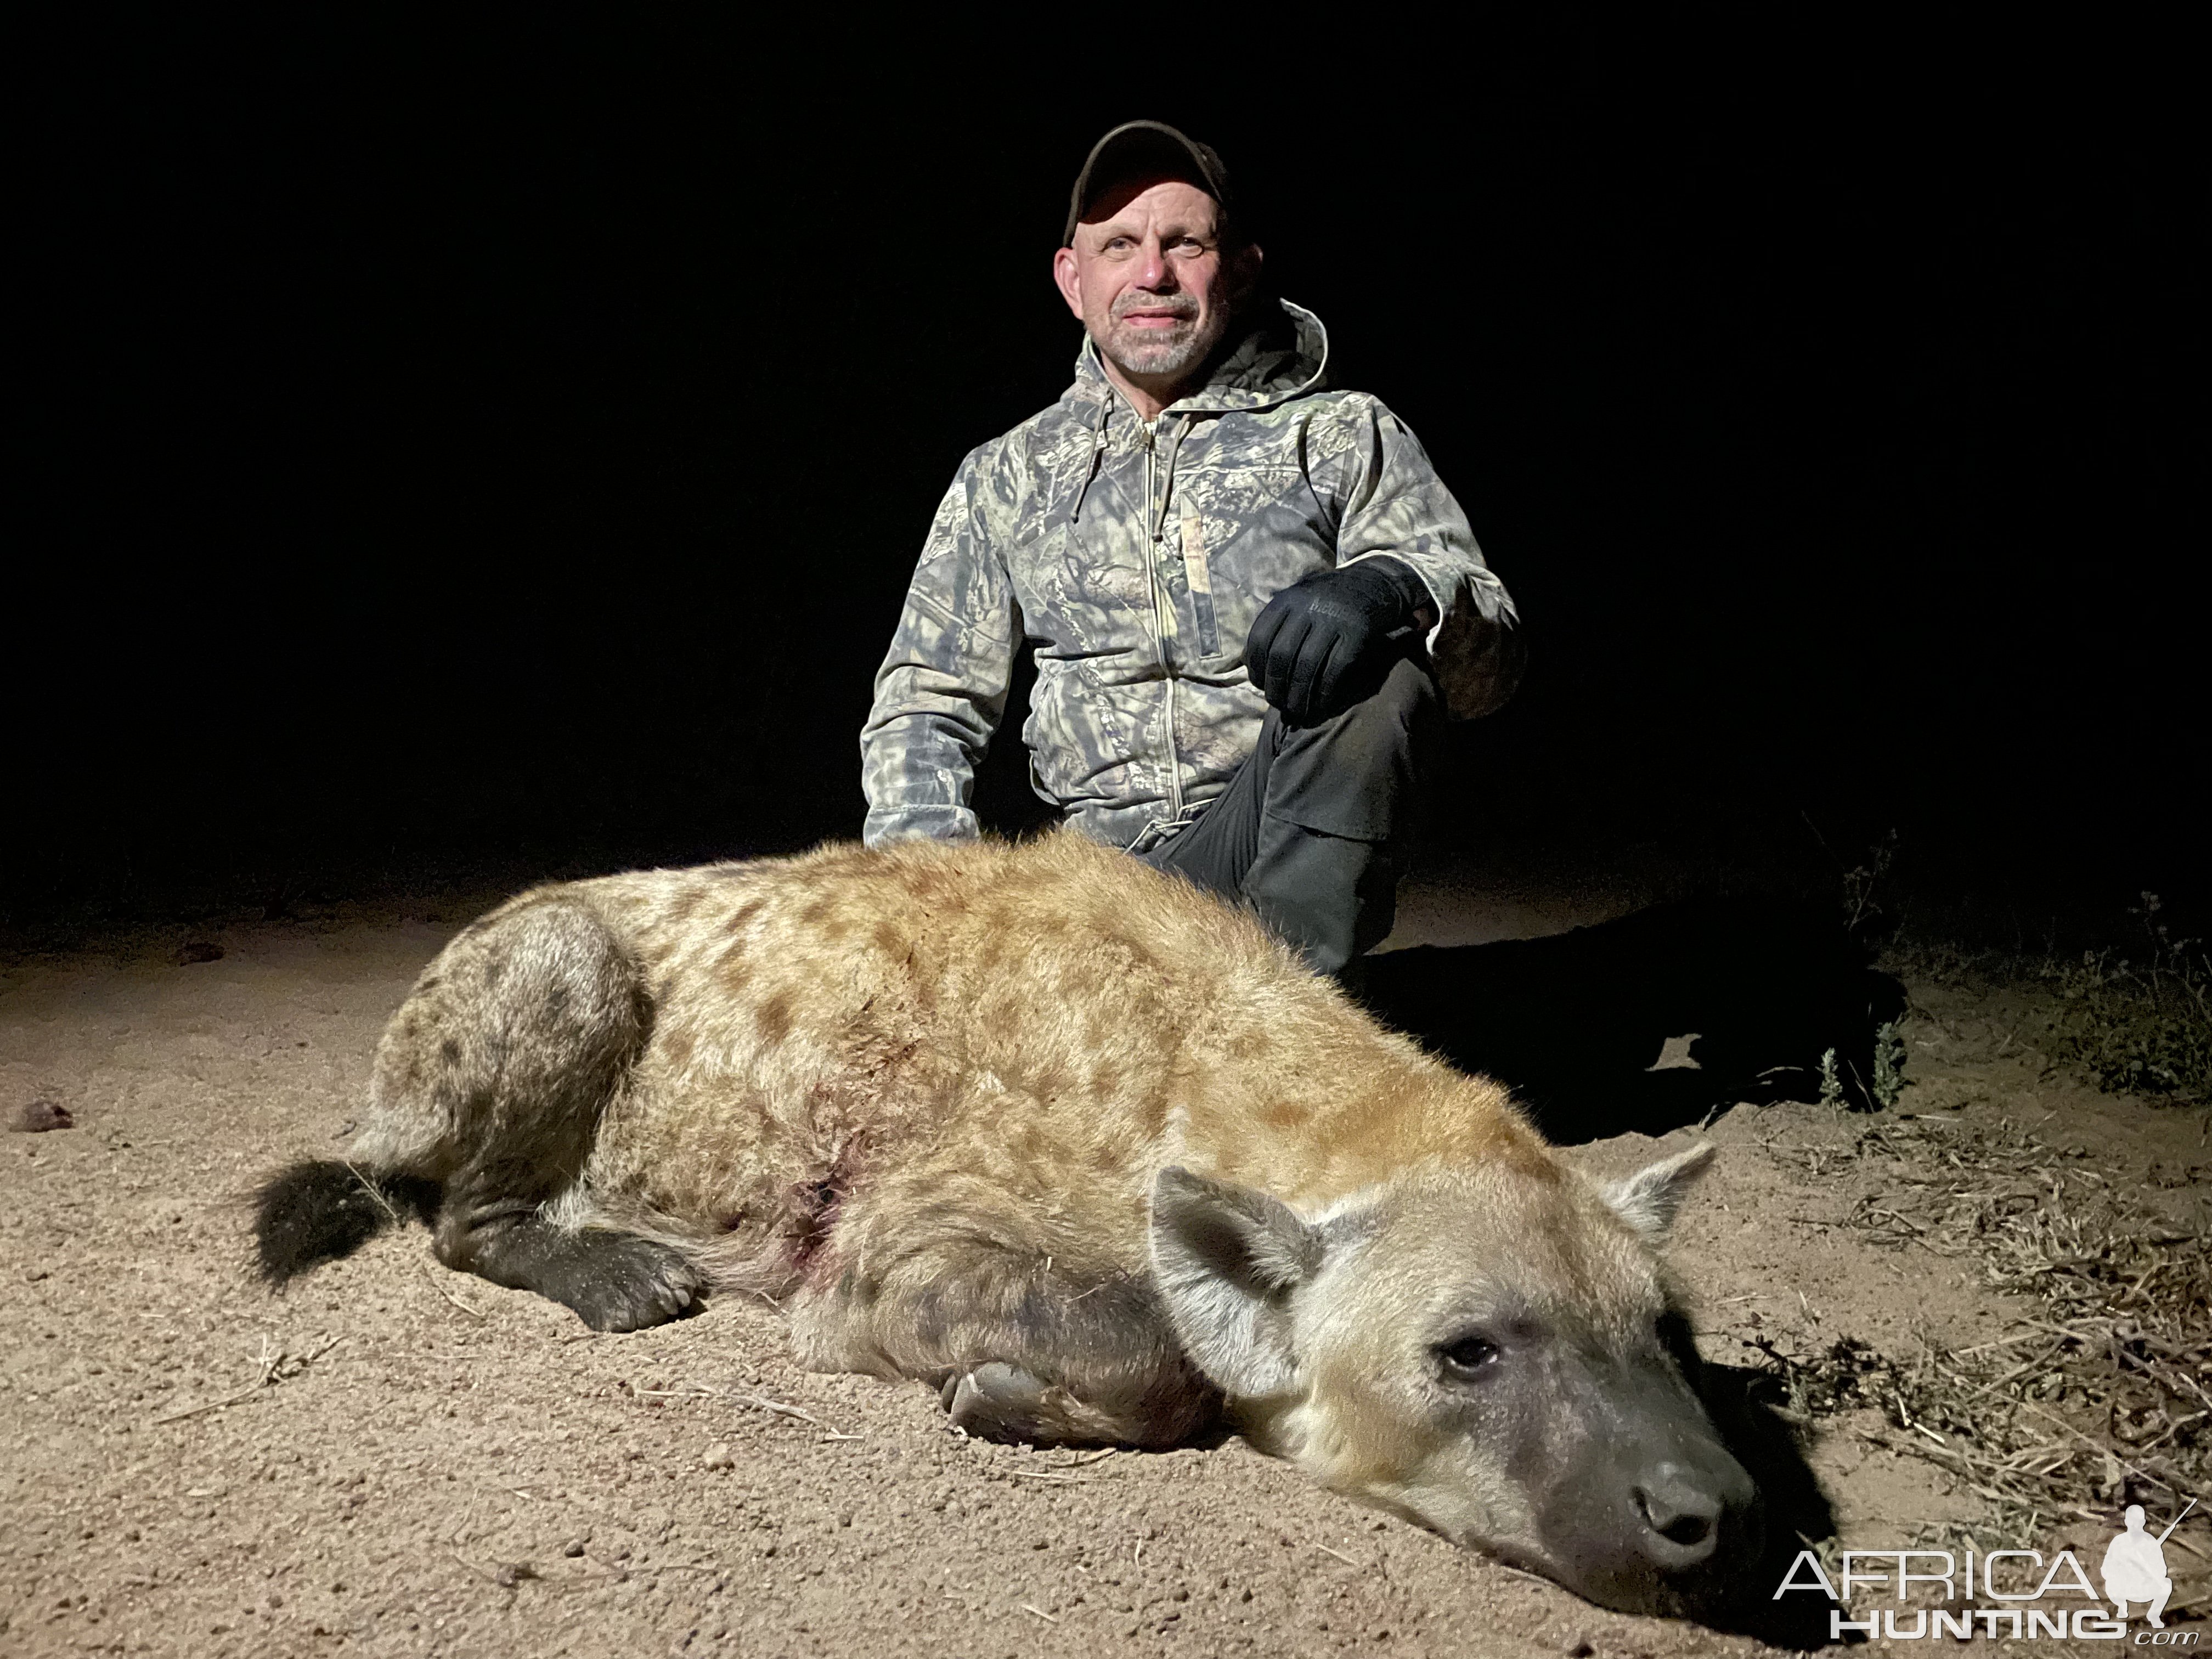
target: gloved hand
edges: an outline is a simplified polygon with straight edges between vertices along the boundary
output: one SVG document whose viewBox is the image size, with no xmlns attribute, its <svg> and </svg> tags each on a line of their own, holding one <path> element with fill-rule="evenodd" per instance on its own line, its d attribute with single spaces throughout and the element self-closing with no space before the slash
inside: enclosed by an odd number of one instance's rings
<svg viewBox="0 0 2212 1659">
<path fill-rule="evenodd" d="M 1431 603 L 1431 594 L 1409 567 L 1391 557 L 1374 557 L 1310 576 L 1274 595 L 1257 617 L 1248 637 L 1243 658 L 1252 682 L 1293 725 L 1310 726 L 1331 718 L 1376 690 L 1399 653 L 1420 608 Z"/>
</svg>

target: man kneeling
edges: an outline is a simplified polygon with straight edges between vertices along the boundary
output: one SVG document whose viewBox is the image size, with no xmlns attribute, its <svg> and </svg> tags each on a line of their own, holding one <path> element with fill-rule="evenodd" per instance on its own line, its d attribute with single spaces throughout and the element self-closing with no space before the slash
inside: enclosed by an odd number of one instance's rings
<svg viewBox="0 0 2212 1659">
<path fill-rule="evenodd" d="M 2165 1534 L 2154 1538 L 2145 1531 L 2145 1511 L 2141 1505 L 2129 1505 L 2124 1513 L 2124 1530 L 2110 1542 L 2101 1565 L 2106 1597 L 2115 1603 L 2117 1619 L 2125 1620 L 2130 1602 L 2144 1602 L 2148 1621 L 2155 1628 L 2164 1628 L 2163 1612 L 2172 1589 L 2172 1579 L 2166 1573 L 2162 1548 Z"/>
<path fill-rule="evenodd" d="M 1054 276 L 1086 334 L 1073 385 L 1051 408 L 969 454 L 936 514 L 861 737 L 871 846 L 908 836 L 974 836 L 973 773 L 1004 714 L 1017 653 L 1029 641 L 1039 670 L 1025 739 L 1036 790 L 1078 829 L 1246 905 L 1322 972 L 1336 973 L 1387 935 L 1410 848 L 1422 770 L 1442 720 L 1486 714 L 1510 696 L 1521 661 L 1515 608 L 1417 441 L 1373 396 L 1325 389 L 1327 334 L 1312 313 L 1261 291 L 1261 251 L 1232 208 L 1227 177 L 1215 152 L 1158 123 L 1133 122 L 1102 138 L 1078 178 Z"/>
</svg>

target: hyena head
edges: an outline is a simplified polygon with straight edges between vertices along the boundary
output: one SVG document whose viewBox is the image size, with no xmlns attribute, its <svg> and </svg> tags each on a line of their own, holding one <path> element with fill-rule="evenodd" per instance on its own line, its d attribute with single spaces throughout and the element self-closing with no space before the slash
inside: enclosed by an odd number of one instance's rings
<svg viewBox="0 0 2212 1659">
<path fill-rule="evenodd" d="M 1334 1490 L 1395 1512 L 1456 1542 L 1552 1577 L 1595 1602 L 1627 1611 L 1690 1614 L 1724 1605 L 1761 1545 L 1759 1497 L 1751 1478 L 1724 1446 L 1692 1384 L 1698 1363 L 1686 1323 L 1669 1301 L 1656 1248 L 1711 1148 L 1703 1146 L 1605 1188 L 1547 1159 L 1478 1169 L 1414 1170 L 1309 1221 L 1265 1194 L 1169 1169 L 1154 1186 L 1152 1250 L 1163 1293 L 1190 1356 L 1226 1394 L 1247 1436 Z"/>
</svg>

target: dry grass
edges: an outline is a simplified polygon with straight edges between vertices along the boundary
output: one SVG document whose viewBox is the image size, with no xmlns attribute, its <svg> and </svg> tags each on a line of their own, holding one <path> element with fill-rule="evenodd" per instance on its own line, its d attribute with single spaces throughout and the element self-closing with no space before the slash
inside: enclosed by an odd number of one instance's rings
<svg viewBox="0 0 2212 1659">
<path fill-rule="evenodd" d="M 1798 1413 L 1809 1419 L 1870 1407 L 1899 1433 L 1887 1443 L 1942 1466 L 1993 1506 L 1992 1523 L 2008 1538 L 2032 1537 L 2061 1518 L 2109 1522 L 2131 1501 L 2171 1516 L 2212 1477 L 2212 1247 L 2203 1235 L 2172 1232 L 2086 1154 L 2055 1148 L 2013 1121 L 1987 1129 L 1958 1118 L 1897 1115 L 1865 1127 L 1849 1147 L 1774 1154 L 1822 1174 L 1867 1158 L 1893 1165 L 1842 1222 L 1890 1249 L 1923 1249 L 1978 1266 L 1987 1285 L 2036 1304 L 2004 1340 L 1954 1352 L 1927 1340 L 1915 1358 L 1898 1359 L 1849 1338 L 1814 1352 L 1759 1338 Z M 2202 1555 L 2203 1547 L 2179 1534 L 2175 1541 Z"/>
</svg>

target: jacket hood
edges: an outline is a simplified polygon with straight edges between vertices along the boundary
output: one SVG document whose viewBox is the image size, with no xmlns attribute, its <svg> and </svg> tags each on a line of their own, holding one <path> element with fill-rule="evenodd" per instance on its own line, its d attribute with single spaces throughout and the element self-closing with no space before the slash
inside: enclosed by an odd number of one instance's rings
<svg viewBox="0 0 2212 1659">
<path fill-rule="evenodd" d="M 1170 404 L 1167 412 L 1192 414 L 1255 410 L 1323 387 L 1329 346 L 1326 329 L 1316 314 L 1286 300 L 1261 301 L 1258 319 L 1231 351 L 1214 366 L 1204 386 Z M 1076 380 L 1066 396 L 1071 401 L 1085 404 L 1109 403 L 1118 397 L 1105 376 L 1093 341 L 1086 335 L 1076 366 Z"/>
</svg>

